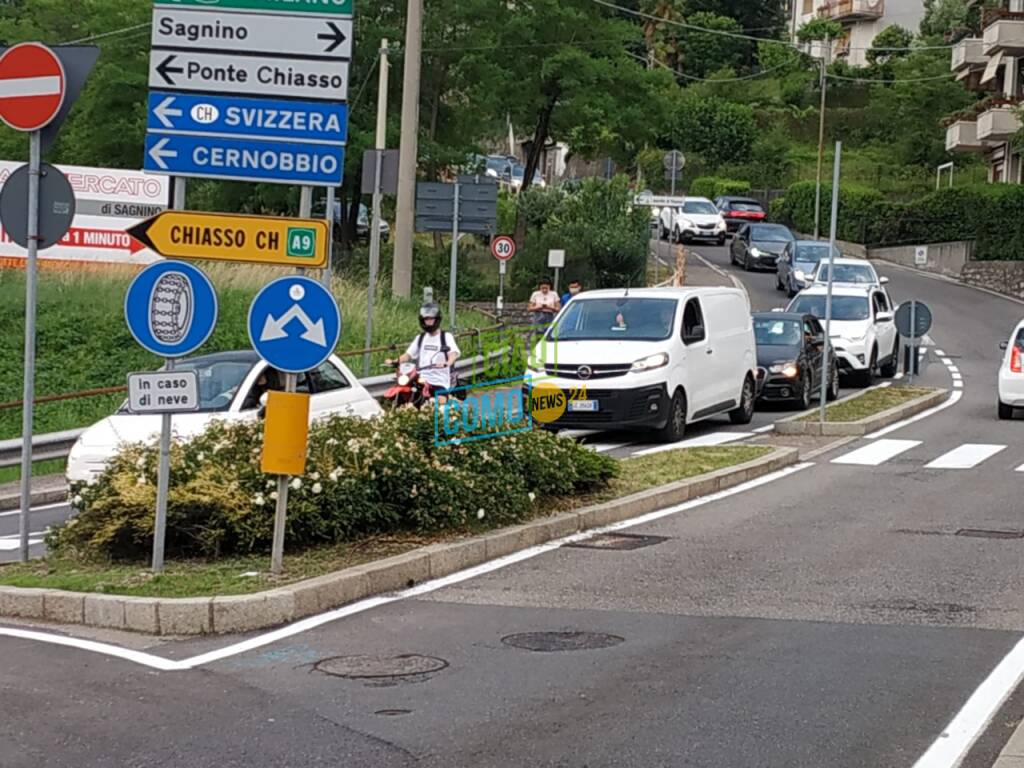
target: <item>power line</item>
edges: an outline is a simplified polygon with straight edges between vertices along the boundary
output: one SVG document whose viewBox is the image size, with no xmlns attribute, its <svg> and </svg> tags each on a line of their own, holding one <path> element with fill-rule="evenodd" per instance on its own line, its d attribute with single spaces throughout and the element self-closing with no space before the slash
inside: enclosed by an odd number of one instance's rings
<svg viewBox="0 0 1024 768">
<path fill-rule="evenodd" d="M 881 83 L 885 84 L 906 83 L 937 81 L 952 78 L 952 72 L 947 72 L 942 75 L 916 78 L 906 78 L 884 79 L 852 77 L 829 73 L 825 76 L 832 79 L 851 82 L 868 83 Z"/>
<path fill-rule="evenodd" d="M 151 22 L 147 22 L 110 31 L 71 41 L 63 44 L 67 45 L 73 45 L 85 43 L 143 29 L 151 26 Z"/>
<path fill-rule="evenodd" d="M 749 75 L 730 78 L 708 77 L 700 77 L 679 71 L 656 59 L 654 63 L 660 67 L 680 77 L 690 80 L 695 81 L 715 83 L 728 83 L 752 80 L 769 74 L 790 65 L 789 61 L 766 70 L 763 70 Z M 642 62 L 647 62 L 646 58 L 627 51 L 628 55 Z"/>
</svg>

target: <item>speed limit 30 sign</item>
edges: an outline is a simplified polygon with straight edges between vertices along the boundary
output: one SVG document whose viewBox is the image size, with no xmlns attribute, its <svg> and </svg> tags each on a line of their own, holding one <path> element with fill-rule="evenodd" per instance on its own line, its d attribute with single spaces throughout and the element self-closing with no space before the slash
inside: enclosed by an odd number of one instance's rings
<svg viewBox="0 0 1024 768">
<path fill-rule="evenodd" d="M 508 236 L 500 236 L 493 239 L 491 245 L 491 251 L 494 257 L 499 261 L 506 262 L 512 259 L 516 252 L 516 245 L 514 240 Z"/>
</svg>

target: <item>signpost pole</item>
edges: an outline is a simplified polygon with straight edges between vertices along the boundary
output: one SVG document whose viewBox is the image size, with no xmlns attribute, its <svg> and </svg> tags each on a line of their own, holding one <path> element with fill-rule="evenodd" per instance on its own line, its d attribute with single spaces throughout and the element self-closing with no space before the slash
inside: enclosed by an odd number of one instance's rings
<svg viewBox="0 0 1024 768">
<path fill-rule="evenodd" d="M 379 269 L 382 186 L 383 152 L 386 146 L 386 126 L 389 73 L 388 52 L 388 40 L 382 38 L 380 52 L 377 116 L 375 146 L 374 186 L 372 200 L 372 213 L 370 227 L 368 298 L 365 343 L 365 348 L 372 348 L 375 292 Z M 370 376 L 370 353 L 365 353 L 363 362 L 364 376 Z"/>
<path fill-rule="evenodd" d="M 283 571 L 283 556 L 289 486 L 290 477 L 286 475 L 279 475 L 277 482 L 277 495 L 272 545 L 271 573 L 276 576 Z M 294 393 L 297 388 L 297 375 L 289 372 L 285 377 L 285 392 Z"/>
<path fill-rule="evenodd" d="M 19 529 L 19 553 L 21 562 L 27 562 L 29 558 L 30 510 L 31 504 L 32 450 L 36 328 L 37 272 L 39 210 L 39 182 L 41 163 L 41 134 L 38 129 L 30 133 L 30 157 L 29 161 L 26 284 L 23 405 L 20 504 Z"/>
<path fill-rule="evenodd" d="M 504 286 L 506 270 L 506 261 L 499 261 L 499 292 L 497 304 L 497 314 L 500 319 L 502 315 L 504 307 Z"/>
<path fill-rule="evenodd" d="M 842 142 L 836 142 L 833 178 L 828 267 L 828 275 L 825 318 L 825 342 L 822 355 L 822 361 L 820 393 L 820 420 L 823 424 L 826 419 L 826 406 L 830 367 L 832 304 L 834 265 L 835 244 L 837 233 L 838 206 L 839 200 L 839 184 L 841 160 Z"/>
<path fill-rule="evenodd" d="M 322 283 L 330 292 L 333 275 L 333 236 L 334 230 L 333 223 L 333 215 L 335 204 L 335 187 L 328 187 L 327 190 L 325 210 L 325 219 L 327 223 L 328 230 L 327 249 L 327 261 L 322 273 Z"/>
<path fill-rule="evenodd" d="M 912 385 L 913 381 L 914 373 L 917 367 L 917 348 L 916 339 L 917 335 L 916 314 L 916 300 L 911 300 L 910 305 L 910 323 L 911 333 L 909 341 L 909 346 L 908 365 L 909 369 L 908 374 L 908 385 Z"/>
<path fill-rule="evenodd" d="M 155 573 L 162 573 L 164 566 L 165 540 L 170 474 L 170 445 L 172 430 L 172 413 L 162 413 L 161 418 L 161 428 L 159 446 L 159 459 L 152 559 L 151 569 Z M 171 209 L 185 210 L 187 182 L 185 177 L 172 177 L 173 197 Z M 173 371 L 175 364 L 174 358 L 166 358 L 165 371 Z"/>
<path fill-rule="evenodd" d="M 460 196 L 461 184 L 455 182 L 454 189 L 454 198 L 452 228 L 451 257 L 450 263 L 449 308 L 450 326 L 453 330 L 457 327 L 456 320 L 456 304 L 457 270 L 458 253 Z"/>
<path fill-rule="evenodd" d="M 172 415 L 164 412 L 161 416 L 161 430 L 159 448 L 159 457 L 157 498 L 155 518 L 152 560 L 152 572 L 161 573 L 164 566 L 165 538 L 169 489 L 170 459 L 170 444 L 172 425 Z M 167 358 L 165 367 L 165 371 L 173 371 L 175 362 L 173 358 Z"/>
</svg>

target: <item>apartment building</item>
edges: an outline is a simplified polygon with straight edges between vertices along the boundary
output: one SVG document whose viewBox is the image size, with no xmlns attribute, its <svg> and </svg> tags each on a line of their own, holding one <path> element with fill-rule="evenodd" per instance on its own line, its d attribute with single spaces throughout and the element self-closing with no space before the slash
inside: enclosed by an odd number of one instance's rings
<svg viewBox="0 0 1024 768">
<path fill-rule="evenodd" d="M 797 32 L 804 23 L 818 17 L 826 18 L 839 22 L 843 27 L 843 34 L 832 46 L 832 60 L 843 58 L 854 67 L 867 65 L 866 54 L 876 36 L 888 26 L 898 25 L 916 33 L 924 14 L 924 0 L 791 0 L 791 33 L 795 41 Z M 813 55 L 820 55 L 820 46 L 816 46 L 809 52 Z"/>
<path fill-rule="evenodd" d="M 1011 143 L 1022 126 L 1017 110 L 1024 92 L 1024 0 L 1003 0 L 998 6 L 982 9 L 979 28 L 955 44 L 952 53 L 951 68 L 966 88 L 978 95 L 978 101 L 970 107 L 948 117 L 946 148 L 952 152 L 975 152 L 984 154 L 989 168 L 989 182 L 1022 183 L 1022 159 Z"/>
</svg>

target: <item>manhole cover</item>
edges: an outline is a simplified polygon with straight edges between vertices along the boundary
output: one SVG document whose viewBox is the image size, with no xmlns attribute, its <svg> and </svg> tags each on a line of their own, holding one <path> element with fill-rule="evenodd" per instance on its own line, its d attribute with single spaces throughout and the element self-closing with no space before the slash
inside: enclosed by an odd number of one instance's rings
<svg viewBox="0 0 1024 768">
<path fill-rule="evenodd" d="M 624 642 L 624 638 L 611 634 L 587 632 L 534 632 L 509 635 L 502 638 L 501 642 L 506 645 L 522 649 L 538 652 L 550 652 L 573 651 L 609 648 Z"/>
<path fill-rule="evenodd" d="M 616 533 L 596 534 L 589 539 L 565 545 L 566 547 L 605 550 L 634 550 L 658 544 L 665 541 L 668 537 Z"/>
<path fill-rule="evenodd" d="M 448 662 L 440 658 L 415 654 L 393 656 L 362 655 L 333 657 L 321 660 L 314 665 L 315 670 L 333 676 L 352 679 L 371 679 L 422 676 L 440 671 L 448 667 Z"/>
<path fill-rule="evenodd" d="M 1000 539 L 1024 539 L 1024 532 L 1018 531 L 995 530 L 977 529 L 962 529 L 956 532 L 956 536 L 977 538 Z"/>
</svg>

